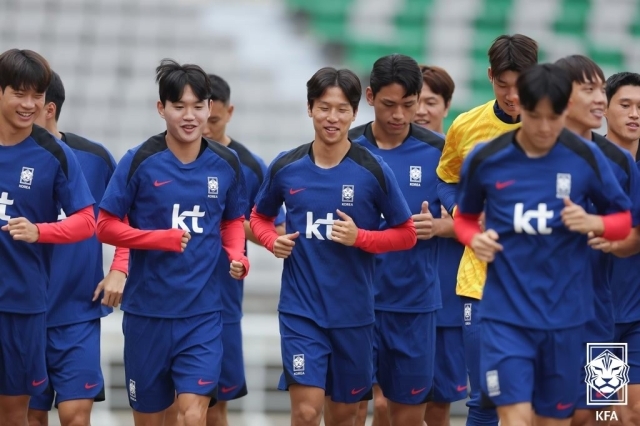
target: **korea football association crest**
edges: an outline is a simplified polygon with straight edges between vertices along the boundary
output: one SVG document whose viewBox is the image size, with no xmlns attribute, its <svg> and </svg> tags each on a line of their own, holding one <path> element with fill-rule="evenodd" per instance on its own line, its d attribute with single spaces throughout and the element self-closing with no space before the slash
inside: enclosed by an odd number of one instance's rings
<svg viewBox="0 0 640 426">
<path fill-rule="evenodd" d="M 566 197 L 570 197 L 571 189 L 571 174 L 565 173 L 558 173 L 556 180 L 556 197 L 562 199 Z"/>
<path fill-rule="evenodd" d="M 293 369 L 294 375 L 304 375 L 305 373 L 305 359 L 304 354 L 297 354 L 293 355 Z"/>
<path fill-rule="evenodd" d="M 343 185 L 342 188 L 342 205 L 345 206 L 353 206 L 354 199 L 355 193 L 355 185 Z"/>
<path fill-rule="evenodd" d="M 587 405 L 594 406 L 627 405 L 627 386 L 629 382 L 629 366 L 627 362 L 627 343 L 587 343 L 587 363 L 584 367 L 585 371 L 585 381 L 587 388 Z"/>
<path fill-rule="evenodd" d="M 208 177 L 208 198 L 218 198 L 219 186 L 218 178 L 216 177 Z"/>
<path fill-rule="evenodd" d="M 22 168 L 19 181 L 19 187 L 23 189 L 29 189 L 32 184 L 34 176 L 34 168 L 28 167 L 22 167 Z"/>
<path fill-rule="evenodd" d="M 421 181 L 421 166 L 410 166 L 410 186 L 413 186 L 420 187 Z"/>
</svg>

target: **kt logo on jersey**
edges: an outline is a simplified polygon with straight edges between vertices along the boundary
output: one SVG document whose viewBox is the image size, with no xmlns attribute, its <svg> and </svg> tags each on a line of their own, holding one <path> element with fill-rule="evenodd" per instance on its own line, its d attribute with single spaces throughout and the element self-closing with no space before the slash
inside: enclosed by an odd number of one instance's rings
<svg viewBox="0 0 640 426">
<path fill-rule="evenodd" d="M 629 382 L 629 367 L 627 361 L 627 343 L 587 343 L 587 363 L 584 368 L 586 373 L 585 381 L 587 388 L 587 405 L 601 406 L 618 405 L 627 405 L 627 385 Z"/>
</svg>

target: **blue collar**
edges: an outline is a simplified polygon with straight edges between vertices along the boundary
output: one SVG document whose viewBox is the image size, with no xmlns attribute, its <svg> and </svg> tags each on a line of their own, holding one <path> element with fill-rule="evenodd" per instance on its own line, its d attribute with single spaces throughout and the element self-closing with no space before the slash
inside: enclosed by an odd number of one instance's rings
<svg viewBox="0 0 640 426">
<path fill-rule="evenodd" d="M 497 100 L 494 103 L 493 110 L 496 117 L 502 121 L 507 124 L 515 124 L 520 122 L 520 116 L 517 117 L 515 122 L 514 120 L 513 122 L 513 118 L 502 110 L 499 106 Z"/>
</svg>

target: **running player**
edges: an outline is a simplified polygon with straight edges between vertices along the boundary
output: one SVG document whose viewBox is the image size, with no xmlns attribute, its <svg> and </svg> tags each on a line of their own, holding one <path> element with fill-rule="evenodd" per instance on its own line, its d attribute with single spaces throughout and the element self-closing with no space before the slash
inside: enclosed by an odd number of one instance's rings
<svg viewBox="0 0 640 426">
<path fill-rule="evenodd" d="M 435 172 L 445 141 L 436 134 L 411 123 L 415 116 L 424 79 L 419 66 L 411 57 L 396 54 L 382 57 L 374 63 L 366 93 L 367 102 L 375 109 L 375 121 L 353 128 L 348 137 L 382 158 L 389 166 L 395 175 L 403 195 L 412 212 L 418 240 L 417 244 L 409 250 L 382 254 L 377 256 L 374 280 L 375 303 L 374 360 L 374 425 L 386 425 L 422 426 L 427 402 L 433 384 L 435 345 L 435 311 L 441 307 L 440 286 L 438 278 L 438 241 L 432 237 L 439 236 L 440 226 L 440 205 L 437 196 L 437 176 Z M 380 229 L 388 227 L 383 218 Z"/>
<path fill-rule="evenodd" d="M 91 237 L 95 231 L 94 201 L 73 151 L 44 129 L 33 124 L 44 107 L 46 89 L 51 81 L 51 71 L 47 62 L 41 55 L 29 50 L 12 49 L 0 54 L 0 203 L 0 259 L 2 270 L 0 281 L 0 418 L 5 426 L 22 426 L 26 424 L 30 397 L 43 393 L 49 384 L 45 357 L 47 293 L 51 261 L 51 244 L 79 242 Z M 69 217 L 64 221 L 57 221 L 60 206 Z"/>
<path fill-rule="evenodd" d="M 383 161 L 361 146 L 348 140 L 348 129 L 355 119 L 361 95 L 360 81 L 353 72 L 326 67 L 318 71 L 307 83 L 308 114 L 312 119 L 315 132 L 314 141 L 282 154 L 272 163 L 258 195 L 251 217 L 251 226 L 258 240 L 279 258 L 285 258 L 279 307 L 281 341 L 284 372 L 278 388 L 290 391 L 292 426 L 316 426 L 320 424 L 326 394 L 332 399 L 327 404 L 328 417 L 335 426 L 354 422 L 360 401 L 370 397 L 373 371 L 370 360 L 373 347 L 374 313 L 373 275 L 376 253 L 409 249 L 416 244 L 416 232 L 409 210 L 391 170 Z M 287 211 L 287 234 L 279 238 L 272 223 L 284 201 Z M 381 213 L 388 224 L 388 229 L 379 231 Z"/>
<path fill-rule="evenodd" d="M 456 233 L 461 242 L 472 248 L 480 261 L 490 262 L 480 310 L 482 339 L 480 358 L 482 390 L 498 408 L 502 425 L 570 425 L 578 393 L 580 372 L 574 366 L 583 351 L 582 332 L 590 313 L 583 308 L 593 300 L 584 292 L 584 285 L 592 281 L 586 237 L 589 231 L 613 240 L 624 239 L 631 230 L 630 199 L 623 192 L 609 166 L 608 161 L 597 147 L 564 128 L 572 85 L 569 73 L 556 65 L 544 64 L 525 70 L 517 80 L 518 96 L 522 111 L 522 127 L 474 148 L 464 161 L 458 199 L 458 215 L 454 217 Z M 591 201 L 604 216 L 587 214 L 585 210 Z M 484 211 L 487 231 L 481 232 L 478 218 Z"/>
<path fill-rule="evenodd" d="M 438 194 L 442 204 L 454 215 L 455 195 L 463 160 L 476 143 L 492 139 L 506 132 L 516 129 L 520 126 L 520 111 L 517 99 L 516 80 L 521 72 L 537 63 L 538 47 L 534 40 L 521 34 L 516 34 L 512 36 L 504 35 L 497 38 L 488 51 L 490 65 L 488 76 L 493 88 L 496 99 L 462 114 L 455 119 L 447 133 L 445 144 L 437 173 L 442 182 L 438 185 Z M 470 399 L 467 403 L 469 410 L 467 421 L 467 426 L 497 426 L 498 420 L 495 409 L 484 408 L 479 387 L 479 356 L 480 338 L 477 312 L 481 297 L 486 274 L 486 264 L 478 260 L 470 249 L 466 248 L 462 257 L 458 271 L 456 292 L 463 300 L 463 339 L 465 351 L 465 359 L 471 388 Z"/>
<path fill-rule="evenodd" d="M 462 332 L 462 315 L 463 305 L 461 299 L 455 293 L 457 271 L 464 248 L 455 238 L 438 238 L 438 272 L 440 283 L 442 302 L 442 309 L 436 310 L 436 341 L 433 395 L 427 405 L 425 421 L 430 426 L 450 426 L 450 403 L 467 398 L 467 379 Z M 444 132 L 444 119 L 448 113 L 455 87 L 453 80 L 444 69 L 434 66 L 421 66 L 423 86 L 414 123 L 441 134 Z M 441 237 L 453 237 L 453 221 L 447 212 L 452 206 L 441 206 L 442 228 Z"/>
<path fill-rule="evenodd" d="M 124 293 L 122 309 L 125 313 L 123 327 L 125 341 L 124 356 L 127 387 L 136 425 L 163 424 L 166 410 L 171 405 L 177 392 L 179 411 L 185 426 L 200 426 L 206 423 L 206 412 L 211 400 L 216 398 L 222 355 L 221 286 L 217 278 L 218 258 L 223 247 L 232 264 L 226 268 L 235 279 L 242 279 L 250 269 L 244 253 L 244 215 L 248 206 L 244 177 L 237 155 L 233 151 L 201 137 L 209 115 L 211 83 L 206 73 L 197 65 L 182 65 L 170 60 L 163 60 L 157 71 L 160 99 L 157 106 L 159 114 L 166 121 L 167 131 L 151 138 L 126 154 L 117 167 L 100 205 L 97 236 L 105 243 L 131 248 L 130 276 Z M 132 226 L 122 222 L 127 214 Z"/>
<path fill-rule="evenodd" d="M 225 269 L 228 262 L 225 256 L 220 256 L 218 263 L 219 282 L 222 287 L 222 299 L 223 303 L 222 318 L 223 325 L 222 336 L 223 354 L 218 397 L 218 402 L 207 411 L 207 426 L 228 426 L 227 413 L 227 402 L 247 395 L 243 357 L 241 324 L 243 292 L 243 281 L 234 280 Z M 244 229 L 247 239 L 257 243 L 249 225 L 250 209 L 266 172 L 267 167 L 263 160 L 251 152 L 243 145 L 227 135 L 226 128 L 233 114 L 234 107 L 230 102 L 230 88 L 227 82 L 217 75 L 208 74 L 212 83 L 211 110 L 204 133 L 205 137 L 217 142 L 235 151 L 239 158 L 245 179 L 248 199 L 250 204 L 245 215 Z M 278 235 L 284 235 L 284 211 L 282 208 L 275 222 Z"/>
<path fill-rule="evenodd" d="M 93 401 L 104 401 L 105 391 L 100 362 L 100 318 L 107 315 L 119 304 L 128 271 L 128 249 L 118 249 L 106 278 L 103 271 L 102 244 L 94 237 L 79 243 L 54 246 L 47 305 L 47 366 L 49 381 L 47 392 L 30 398 L 29 426 L 44 426 L 48 424 L 48 413 L 51 409 L 54 399 L 62 426 L 89 426 Z M 101 200 L 115 167 L 115 160 L 103 146 L 71 133 L 60 133 L 57 124 L 65 98 L 65 90 L 59 75 L 53 71 L 51 81 L 46 91 L 45 105 L 35 122 L 73 149 L 94 199 Z M 101 303 L 98 299 L 103 289 L 105 293 Z M 61 211 L 58 219 L 66 218 L 65 212 Z M 98 206 L 94 205 L 94 214 L 98 214 Z"/>
<path fill-rule="evenodd" d="M 605 83 L 604 74 L 600 67 L 590 59 L 581 55 L 571 55 L 558 60 L 555 64 L 567 71 L 572 80 L 572 92 L 569 105 L 567 109 L 566 127 L 586 140 L 593 141 L 607 158 L 621 188 L 632 200 L 637 199 L 640 203 L 640 178 L 633 157 L 627 152 L 621 150 L 604 137 L 592 131 L 601 127 L 606 106 Z M 593 250 L 590 254 L 593 270 L 593 292 L 592 296 L 594 303 L 590 303 L 592 314 L 590 320 L 586 323 L 583 338 L 585 342 L 582 361 L 579 366 L 581 373 L 579 395 L 576 405 L 576 412 L 572 420 L 574 426 L 596 425 L 596 410 L 603 410 L 602 406 L 588 404 L 588 400 L 594 400 L 598 393 L 585 384 L 586 343 L 606 343 L 614 341 L 614 316 L 610 280 L 612 257 L 608 254 Z M 632 211 L 632 226 L 639 225 L 640 218 L 636 207 Z M 587 392 L 593 393 L 588 399 Z M 588 209 L 595 213 L 594 208 Z M 595 352 L 593 356 L 600 355 Z"/>
</svg>

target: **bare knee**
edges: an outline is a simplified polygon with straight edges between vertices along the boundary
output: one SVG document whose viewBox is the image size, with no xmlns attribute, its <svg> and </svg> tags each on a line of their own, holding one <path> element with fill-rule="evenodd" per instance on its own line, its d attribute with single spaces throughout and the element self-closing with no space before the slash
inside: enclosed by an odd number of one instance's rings
<svg viewBox="0 0 640 426">
<path fill-rule="evenodd" d="M 388 400 L 383 396 L 381 392 L 375 394 L 374 399 L 374 415 L 379 418 L 386 418 L 388 415 Z"/>
<path fill-rule="evenodd" d="M 29 426 L 48 426 L 48 412 L 40 410 L 29 410 L 28 415 L 28 422 Z"/>
<path fill-rule="evenodd" d="M 450 403 L 429 402 L 425 411 L 425 415 L 424 419 L 426 423 L 430 426 L 449 426 L 450 422 Z"/>
<path fill-rule="evenodd" d="M 194 404 L 187 407 L 183 410 L 181 410 L 181 416 L 183 420 L 185 426 L 204 426 L 206 423 L 206 411 L 203 411 L 199 405 Z"/>
<path fill-rule="evenodd" d="M 218 401 L 214 406 L 209 408 L 207 412 L 207 426 L 228 426 L 227 411 L 227 401 Z"/>
<path fill-rule="evenodd" d="M 302 402 L 293 407 L 292 414 L 293 426 L 315 426 L 320 424 L 320 422 L 322 411 L 322 407 L 317 407 L 310 403 Z"/>
<path fill-rule="evenodd" d="M 62 426 L 89 426 L 90 422 L 91 412 L 93 404 L 93 400 L 84 399 L 82 400 L 71 400 L 60 403 L 58 409 L 60 420 Z"/>
</svg>

